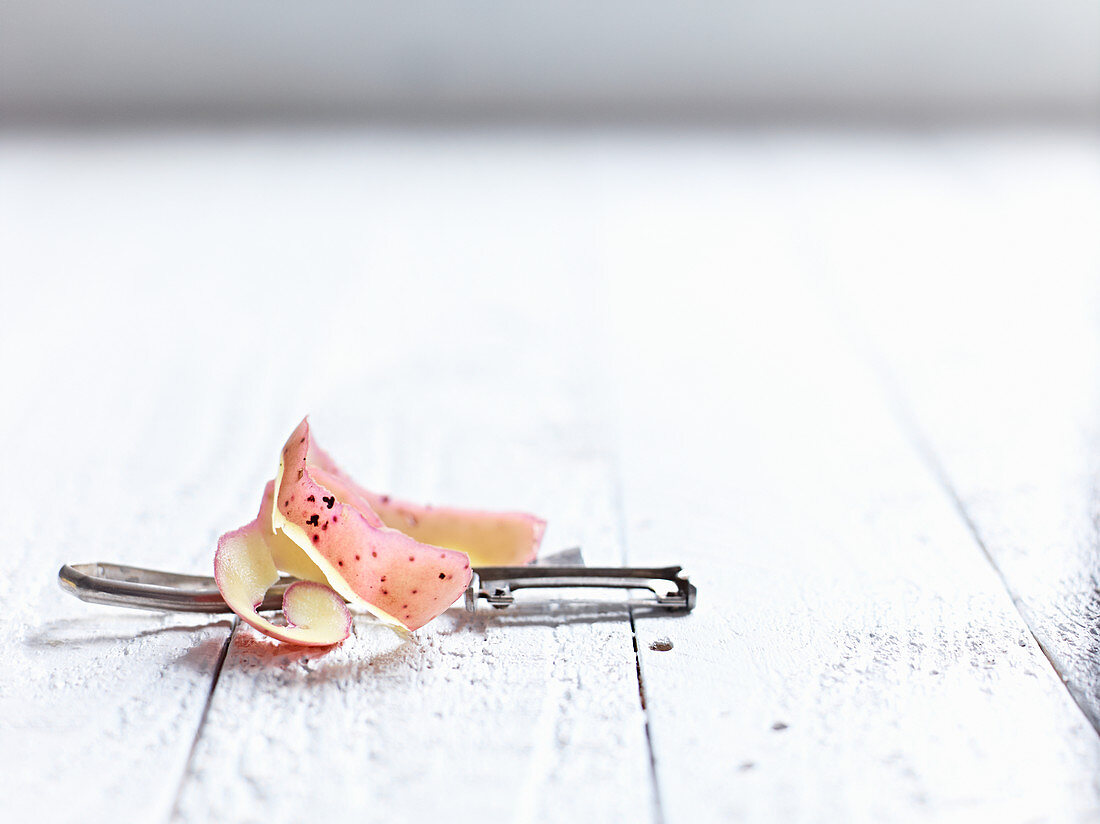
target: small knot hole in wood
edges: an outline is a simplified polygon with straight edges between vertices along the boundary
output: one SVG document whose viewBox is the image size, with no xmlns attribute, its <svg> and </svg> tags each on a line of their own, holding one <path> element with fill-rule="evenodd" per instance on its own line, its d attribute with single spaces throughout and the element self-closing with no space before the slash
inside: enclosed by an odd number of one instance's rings
<svg viewBox="0 0 1100 824">
<path fill-rule="evenodd" d="M 660 638 L 651 643 L 650 649 L 656 651 L 670 651 L 673 647 L 672 642 L 666 638 Z"/>
</svg>

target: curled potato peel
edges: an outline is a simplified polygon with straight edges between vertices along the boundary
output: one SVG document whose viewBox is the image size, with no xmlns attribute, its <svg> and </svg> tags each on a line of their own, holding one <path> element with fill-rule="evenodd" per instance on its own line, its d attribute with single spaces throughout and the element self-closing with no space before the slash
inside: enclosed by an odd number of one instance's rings
<svg viewBox="0 0 1100 824">
<path fill-rule="evenodd" d="M 215 577 L 219 590 L 229 606 L 246 622 L 262 633 L 278 640 L 307 646 L 329 646 L 342 642 L 351 633 L 351 615 L 342 598 L 327 585 L 313 581 L 300 581 L 290 586 L 284 594 L 283 611 L 288 623 L 284 626 L 274 624 L 256 611 L 270 588 L 279 578 L 262 524 L 258 519 L 241 528 L 223 535 L 219 541 L 214 563 Z"/>
</svg>

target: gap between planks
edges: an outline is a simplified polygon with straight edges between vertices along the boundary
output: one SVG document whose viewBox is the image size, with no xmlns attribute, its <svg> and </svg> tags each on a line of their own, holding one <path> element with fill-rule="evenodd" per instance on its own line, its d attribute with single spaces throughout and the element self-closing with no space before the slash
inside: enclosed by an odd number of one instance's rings
<svg viewBox="0 0 1100 824">
<path fill-rule="evenodd" d="M 648 754 L 653 797 L 654 815 L 656 824 L 665 824 L 665 820 L 662 797 L 658 778 L 656 758 L 654 749 L 649 712 L 647 706 L 638 637 L 634 615 L 634 608 L 630 605 L 628 612 L 635 659 L 640 704 L 643 713 L 645 738 Z"/>
<path fill-rule="evenodd" d="M 240 618 L 234 617 L 233 623 L 221 649 L 212 674 L 211 682 L 196 731 L 174 795 L 173 804 L 167 822 L 179 821 L 180 804 L 187 781 L 190 774 L 199 743 L 204 732 L 210 709 L 231 644 L 240 626 Z"/>
<path fill-rule="evenodd" d="M 645 739 L 649 764 L 654 820 L 655 824 L 665 824 L 666 821 L 652 733 L 650 712 L 647 703 L 639 640 L 633 606 L 627 606 L 635 662 L 639 701 L 643 716 Z M 629 566 L 629 558 L 622 464 L 621 455 L 616 454 L 614 460 L 614 505 L 618 531 L 618 541 L 620 552 L 620 565 Z"/>
</svg>

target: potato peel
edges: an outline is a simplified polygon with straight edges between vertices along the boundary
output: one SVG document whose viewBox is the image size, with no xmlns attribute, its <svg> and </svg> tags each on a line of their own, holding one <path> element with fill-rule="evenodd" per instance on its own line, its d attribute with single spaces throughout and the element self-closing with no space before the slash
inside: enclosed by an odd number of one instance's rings
<svg viewBox="0 0 1100 824">
<path fill-rule="evenodd" d="M 214 562 L 215 579 L 222 596 L 233 611 L 244 621 L 265 635 L 280 641 L 309 646 L 329 646 L 340 643 L 350 635 L 352 616 L 340 596 L 327 585 L 313 581 L 301 581 L 290 586 L 284 595 L 283 610 L 288 622 L 286 626 L 276 625 L 258 613 L 257 609 L 269 589 L 280 577 L 273 560 L 264 527 L 258 518 L 240 529 L 225 534 L 219 540 Z"/>
</svg>

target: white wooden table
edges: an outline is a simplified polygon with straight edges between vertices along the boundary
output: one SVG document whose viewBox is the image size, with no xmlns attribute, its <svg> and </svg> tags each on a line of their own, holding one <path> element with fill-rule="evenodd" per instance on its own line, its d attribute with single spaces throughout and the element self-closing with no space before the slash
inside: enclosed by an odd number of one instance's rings
<svg viewBox="0 0 1100 824">
<path fill-rule="evenodd" d="M 4 536 L 0 549 L 0 793 L 5 821 L 640 821 L 1100 821 L 1100 559 L 1100 301 L 1100 139 L 1085 133 L 874 135 L 348 133 L 22 136 L 0 138 L 0 366 L 3 370 Z M 208 574 L 216 535 L 249 519 L 286 433 L 308 411 L 320 442 L 365 484 L 427 501 L 533 510 L 550 520 L 545 549 L 582 545 L 589 563 L 684 564 L 699 587 L 699 608 L 688 617 L 646 617 L 616 605 L 549 616 L 452 610 L 405 641 L 360 615 L 350 641 L 328 653 L 278 647 L 237 622 L 94 607 L 63 595 L 54 578 L 61 563 L 100 560 Z"/>
</svg>

